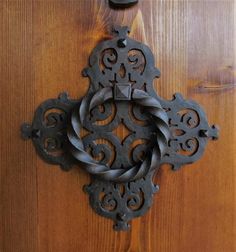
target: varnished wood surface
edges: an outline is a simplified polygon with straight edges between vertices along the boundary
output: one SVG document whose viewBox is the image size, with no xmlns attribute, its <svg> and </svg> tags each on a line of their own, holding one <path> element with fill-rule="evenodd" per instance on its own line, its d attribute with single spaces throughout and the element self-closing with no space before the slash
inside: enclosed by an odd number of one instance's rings
<svg viewBox="0 0 236 252">
<path fill-rule="evenodd" d="M 109 9 L 108 0 L 0 0 L 1 19 L 0 48 L 0 100 L 1 104 L 0 133 L 0 174 L 1 178 L 0 191 L 0 252 L 93 252 L 97 251 L 110 252 L 231 252 L 236 251 L 236 171 L 236 151 L 235 40 L 235 7 L 233 1 L 214 0 L 176 1 L 140 0 L 140 4 L 126 11 Z M 46 99 L 57 96 L 61 91 L 67 90 L 72 97 L 82 97 L 88 88 L 88 80 L 81 77 L 81 70 L 86 66 L 90 52 L 99 41 L 107 37 L 113 24 L 122 24 L 131 26 L 132 31 L 131 36 L 148 44 L 154 52 L 157 65 L 163 74 L 154 86 L 161 96 L 170 99 L 175 92 L 181 92 L 185 97 L 194 99 L 204 107 L 210 122 L 218 124 L 221 128 L 219 141 L 208 144 L 204 157 L 200 161 L 177 172 L 173 172 L 167 167 L 163 167 L 155 179 L 160 185 L 160 191 L 155 196 L 152 208 L 146 215 L 133 221 L 131 231 L 117 233 L 112 230 L 112 222 L 95 214 L 89 206 L 87 196 L 82 190 L 82 185 L 89 183 L 89 176 L 81 170 L 74 170 L 66 174 L 57 167 L 45 164 L 35 153 L 32 144 L 21 140 L 19 130 L 20 124 L 24 121 L 31 121 L 36 106 Z"/>
</svg>

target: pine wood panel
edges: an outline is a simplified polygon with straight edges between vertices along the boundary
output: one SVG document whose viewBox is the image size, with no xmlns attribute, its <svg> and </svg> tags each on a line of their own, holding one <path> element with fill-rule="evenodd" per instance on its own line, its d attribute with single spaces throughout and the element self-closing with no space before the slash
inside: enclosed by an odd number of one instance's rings
<svg viewBox="0 0 236 252">
<path fill-rule="evenodd" d="M 235 7 L 233 1 L 202 1 L 176 1 L 140 0 L 139 4 L 125 11 L 109 9 L 107 0 L 1 0 L 0 5 L 1 17 L 0 50 L 1 70 L 0 89 L 1 115 L 0 146 L 1 150 L 0 161 L 1 188 L 0 201 L 0 252 L 91 252 L 95 251 L 164 252 L 192 251 L 197 252 L 227 252 L 236 251 L 236 201 L 235 196 L 236 178 L 235 173 L 236 161 L 235 70 L 235 26 L 234 21 Z M 109 36 L 113 24 L 129 25 L 132 29 L 131 36 L 148 44 L 155 54 L 156 64 L 160 69 L 162 74 L 161 78 L 155 82 L 155 87 L 161 96 L 170 99 L 175 92 L 180 92 L 188 98 L 194 99 L 204 107 L 210 121 L 221 126 L 220 139 L 216 142 L 210 142 L 202 160 L 177 172 L 172 172 L 167 166 L 163 167 L 154 180 L 160 184 L 160 191 L 155 197 L 151 210 L 143 217 L 132 221 L 132 231 L 116 233 L 112 229 L 112 222 L 95 214 L 89 206 L 87 196 L 82 190 L 82 185 L 89 183 L 89 176 L 81 170 L 76 170 L 66 173 L 55 167 L 46 164 L 37 157 L 30 142 L 25 142 L 20 139 L 19 128 L 22 121 L 30 121 L 37 105 L 46 99 L 57 96 L 61 91 L 67 90 L 72 97 L 82 97 L 88 88 L 88 80 L 81 77 L 81 70 L 86 66 L 90 52 L 99 41 Z"/>
</svg>

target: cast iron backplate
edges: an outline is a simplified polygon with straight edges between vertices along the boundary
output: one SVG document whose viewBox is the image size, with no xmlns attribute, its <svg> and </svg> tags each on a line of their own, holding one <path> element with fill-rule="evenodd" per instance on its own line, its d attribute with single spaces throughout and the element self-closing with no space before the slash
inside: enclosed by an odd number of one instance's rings
<svg viewBox="0 0 236 252">
<path fill-rule="evenodd" d="M 158 78 L 160 73 L 154 64 L 154 57 L 151 51 L 147 46 L 128 37 L 129 29 L 125 27 L 116 27 L 114 30 L 115 38 L 99 43 L 92 53 L 89 60 L 89 67 L 83 70 L 83 75 L 90 78 L 90 87 L 85 97 L 80 100 L 71 100 L 66 93 L 61 93 L 58 99 L 50 99 L 41 104 L 36 111 L 32 124 L 23 124 L 21 129 L 24 139 L 32 139 L 38 154 L 48 163 L 60 165 L 63 170 L 69 170 L 73 165 L 82 167 L 91 174 L 91 184 L 84 187 L 89 196 L 90 205 L 98 214 L 114 220 L 116 230 L 128 230 L 130 219 L 143 215 L 152 204 L 152 196 L 158 190 L 158 186 L 153 184 L 152 180 L 153 176 L 158 170 L 161 164 L 168 163 L 176 170 L 182 166 L 197 161 L 203 154 L 208 139 L 218 139 L 218 129 L 214 126 L 209 126 L 205 114 L 199 105 L 193 101 L 183 99 L 180 94 L 175 94 L 172 101 L 164 100 L 157 95 L 152 86 L 154 78 Z M 126 129 L 127 134 L 122 140 L 117 136 L 116 129 L 121 126 Z"/>
</svg>

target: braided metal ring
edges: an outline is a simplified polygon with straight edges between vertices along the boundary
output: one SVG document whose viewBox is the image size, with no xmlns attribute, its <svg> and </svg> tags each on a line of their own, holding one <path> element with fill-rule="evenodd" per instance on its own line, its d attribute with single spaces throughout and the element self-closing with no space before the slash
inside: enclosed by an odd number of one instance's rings
<svg viewBox="0 0 236 252">
<path fill-rule="evenodd" d="M 85 151 L 82 139 L 80 136 L 80 132 L 83 125 L 83 122 L 87 114 L 95 107 L 102 104 L 107 101 L 113 99 L 113 90 L 111 87 L 107 87 L 100 90 L 91 97 L 85 97 L 82 101 L 79 108 L 79 114 L 78 110 L 74 110 L 71 117 L 71 123 L 67 133 L 69 141 L 69 148 L 71 153 L 75 159 L 83 164 L 87 172 L 94 175 L 99 176 L 100 179 L 116 182 L 124 182 L 136 180 L 142 178 L 149 172 L 157 168 L 160 164 L 161 159 L 165 153 L 166 148 L 170 137 L 170 133 L 168 123 L 168 118 L 166 113 L 162 108 L 159 102 L 154 98 L 142 90 L 134 89 L 132 91 L 131 100 L 137 104 L 142 106 L 152 119 L 156 127 L 156 143 L 152 149 L 146 154 L 146 157 L 143 162 L 126 169 L 122 168 L 110 168 L 109 166 L 102 164 L 95 160 Z"/>
</svg>

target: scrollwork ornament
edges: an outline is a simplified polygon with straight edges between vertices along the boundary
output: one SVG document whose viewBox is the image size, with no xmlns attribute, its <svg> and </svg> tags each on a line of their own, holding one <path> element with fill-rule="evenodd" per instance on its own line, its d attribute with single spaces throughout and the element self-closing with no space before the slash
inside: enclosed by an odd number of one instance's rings
<svg viewBox="0 0 236 252">
<path fill-rule="evenodd" d="M 153 184 L 152 179 L 162 164 L 168 163 L 176 170 L 180 169 L 183 165 L 195 162 L 203 155 L 208 139 L 218 139 L 218 127 L 208 125 L 206 115 L 201 107 L 194 101 L 186 100 L 179 94 L 175 94 L 173 100 L 169 101 L 163 99 L 157 95 L 153 88 L 153 80 L 160 77 L 160 72 L 155 66 L 154 57 L 149 47 L 130 38 L 128 27 L 114 27 L 114 38 L 103 41 L 96 46 L 90 55 L 88 67 L 83 70 L 83 75 L 91 81 L 86 95 L 81 100 L 70 100 L 66 93 L 61 94 L 58 99 L 50 99 L 41 104 L 36 111 L 32 124 L 23 124 L 21 128 L 22 136 L 26 139 L 31 138 L 38 153 L 48 163 L 60 165 L 64 170 L 68 170 L 72 167 L 81 167 L 91 174 L 91 184 L 84 187 L 89 196 L 90 205 L 98 214 L 111 219 L 115 222 L 114 230 L 127 230 L 130 226 L 129 222 L 134 218 L 143 215 L 151 206 L 153 194 L 157 191 L 158 187 Z M 124 127 L 128 133 L 122 138 L 115 133 L 120 126 Z M 84 130 L 87 134 L 82 134 Z"/>
<path fill-rule="evenodd" d="M 156 126 L 156 143 L 151 150 L 149 150 L 144 161 L 139 164 L 126 168 L 120 167 L 113 169 L 92 159 L 92 157 L 88 154 L 84 148 L 83 141 L 80 136 L 80 132 L 84 121 L 87 114 L 89 114 L 93 108 L 113 99 L 113 95 L 114 91 L 111 87 L 107 87 L 100 90 L 92 96 L 90 100 L 86 98 L 82 100 L 81 104 L 78 110 L 73 111 L 71 119 L 71 126 L 68 131 L 68 137 L 70 144 L 69 148 L 74 158 L 82 163 L 88 173 L 98 176 L 100 179 L 115 182 L 121 182 L 134 181 L 143 177 L 158 167 L 162 158 L 163 158 L 169 139 L 170 135 L 168 123 L 168 117 L 158 101 L 143 91 L 136 89 L 132 90 L 132 101 L 140 105 L 145 108 L 145 112 L 149 114 Z"/>
<path fill-rule="evenodd" d="M 153 184 L 152 178 L 153 176 L 153 172 L 150 172 L 144 177 L 134 182 L 118 183 L 111 183 L 107 181 L 97 180 L 99 179 L 93 179 L 90 185 L 85 186 L 84 189 L 89 195 L 90 204 L 95 211 L 100 215 L 113 220 L 115 224 L 113 226 L 116 231 L 123 230 L 127 230 L 131 227 L 129 223 L 133 218 L 141 216 L 151 207 L 154 193 L 158 192 L 159 188 L 158 185 Z"/>
<path fill-rule="evenodd" d="M 67 136 L 67 127 L 70 116 L 71 111 L 78 102 L 78 100 L 72 100 L 69 98 L 67 93 L 61 93 L 58 97 L 58 99 L 49 99 L 44 102 L 40 104 L 35 112 L 34 119 L 32 124 L 24 123 L 21 127 L 21 131 L 23 139 L 32 139 L 33 143 L 38 154 L 45 161 L 50 164 L 60 165 L 62 169 L 66 171 L 70 169 L 74 163 L 73 159 L 66 149 Z"/>
</svg>

